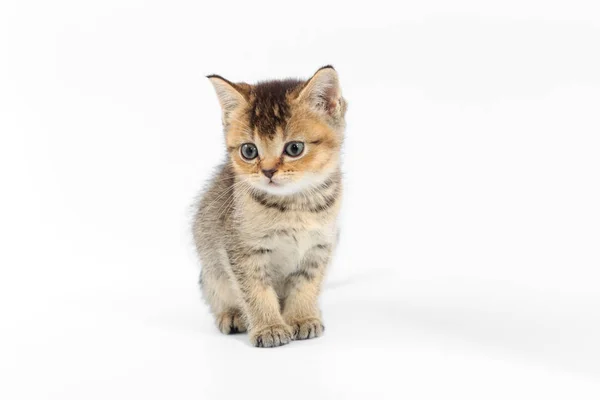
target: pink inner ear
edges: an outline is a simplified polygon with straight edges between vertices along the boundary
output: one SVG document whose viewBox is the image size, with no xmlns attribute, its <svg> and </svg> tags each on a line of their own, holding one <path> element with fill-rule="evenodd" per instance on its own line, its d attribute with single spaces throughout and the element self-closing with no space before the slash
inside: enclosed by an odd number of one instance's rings
<svg viewBox="0 0 600 400">
<path fill-rule="evenodd" d="M 334 86 L 330 86 L 323 95 L 324 105 L 325 110 L 329 113 L 332 114 L 336 109 L 338 105 L 337 94 L 337 90 Z"/>
<path fill-rule="evenodd" d="M 334 112 L 335 112 L 338 102 L 332 99 L 329 99 L 331 100 L 327 102 L 325 108 L 327 112 L 331 114 Z"/>
</svg>

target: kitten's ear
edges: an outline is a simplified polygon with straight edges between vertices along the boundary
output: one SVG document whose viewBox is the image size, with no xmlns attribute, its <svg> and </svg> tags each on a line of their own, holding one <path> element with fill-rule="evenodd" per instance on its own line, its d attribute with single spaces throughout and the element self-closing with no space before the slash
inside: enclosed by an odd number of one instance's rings
<svg viewBox="0 0 600 400">
<path fill-rule="evenodd" d="M 247 104 L 250 86 L 243 83 L 235 84 L 218 75 L 209 75 L 208 77 L 215 89 L 220 104 L 222 109 L 222 117 L 224 126 L 228 124 L 229 117 L 233 111 Z"/>
<path fill-rule="evenodd" d="M 325 112 L 331 116 L 336 116 L 342 114 L 342 103 L 343 101 L 340 88 L 338 74 L 332 66 L 326 66 L 319 69 L 306 83 L 298 97 L 299 100 L 308 102 L 314 109 Z"/>
</svg>

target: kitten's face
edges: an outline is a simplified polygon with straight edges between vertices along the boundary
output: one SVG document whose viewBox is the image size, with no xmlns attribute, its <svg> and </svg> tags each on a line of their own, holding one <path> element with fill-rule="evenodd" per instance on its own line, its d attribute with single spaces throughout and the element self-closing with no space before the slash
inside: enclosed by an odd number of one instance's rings
<svg viewBox="0 0 600 400">
<path fill-rule="evenodd" d="M 234 170 L 238 176 L 254 188 L 271 194 L 284 196 L 308 190 L 321 184 L 337 169 L 344 125 L 345 102 L 341 96 L 335 71 L 331 67 L 320 69 L 308 82 L 291 80 L 266 82 L 251 86 L 246 84 L 233 84 L 219 77 L 210 77 L 217 91 L 222 106 L 227 148 Z"/>
<path fill-rule="evenodd" d="M 335 170 L 339 162 L 339 151 L 341 143 L 341 136 L 317 115 L 310 112 L 299 105 L 290 105 L 288 123 L 272 124 L 273 131 L 265 131 L 259 122 L 252 130 L 248 115 L 254 111 L 252 107 L 231 124 L 226 135 L 226 141 L 232 163 L 237 174 L 257 188 L 272 194 L 284 195 L 299 192 L 320 184 Z M 269 119 L 273 110 L 263 111 L 257 118 Z"/>
</svg>

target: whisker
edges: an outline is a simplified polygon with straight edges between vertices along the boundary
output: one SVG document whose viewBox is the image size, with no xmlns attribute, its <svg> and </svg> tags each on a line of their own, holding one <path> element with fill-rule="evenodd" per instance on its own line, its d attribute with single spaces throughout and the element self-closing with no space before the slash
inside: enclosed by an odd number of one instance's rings
<svg viewBox="0 0 600 400">
<path fill-rule="evenodd" d="M 202 212 L 207 212 L 209 211 L 211 206 L 224 197 L 235 190 L 236 187 L 241 185 L 245 183 L 244 181 L 239 181 L 241 182 L 237 182 L 223 190 L 213 201 L 206 206 L 202 207 Z"/>
</svg>

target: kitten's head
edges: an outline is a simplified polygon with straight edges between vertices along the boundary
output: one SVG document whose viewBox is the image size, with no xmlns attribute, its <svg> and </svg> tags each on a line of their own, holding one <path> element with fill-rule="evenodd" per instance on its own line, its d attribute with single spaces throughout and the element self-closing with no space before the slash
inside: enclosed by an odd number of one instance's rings
<svg viewBox="0 0 600 400">
<path fill-rule="evenodd" d="M 290 195 L 319 185 L 338 169 L 340 148 L 342 143 L 346 105 L 342 97 L 337 74 L 332 66 L 320 68 L 308 81 L 294 80 L 268 81 L 251 85 L 244 83 L 233 83 L 217 75 L 212 75 L 208 77 L 214 85 L 223 111 L 222 116 L 227 148 L 233 169 L 237 175 L 257 189 L 276 195 Z"/>
</svg>

